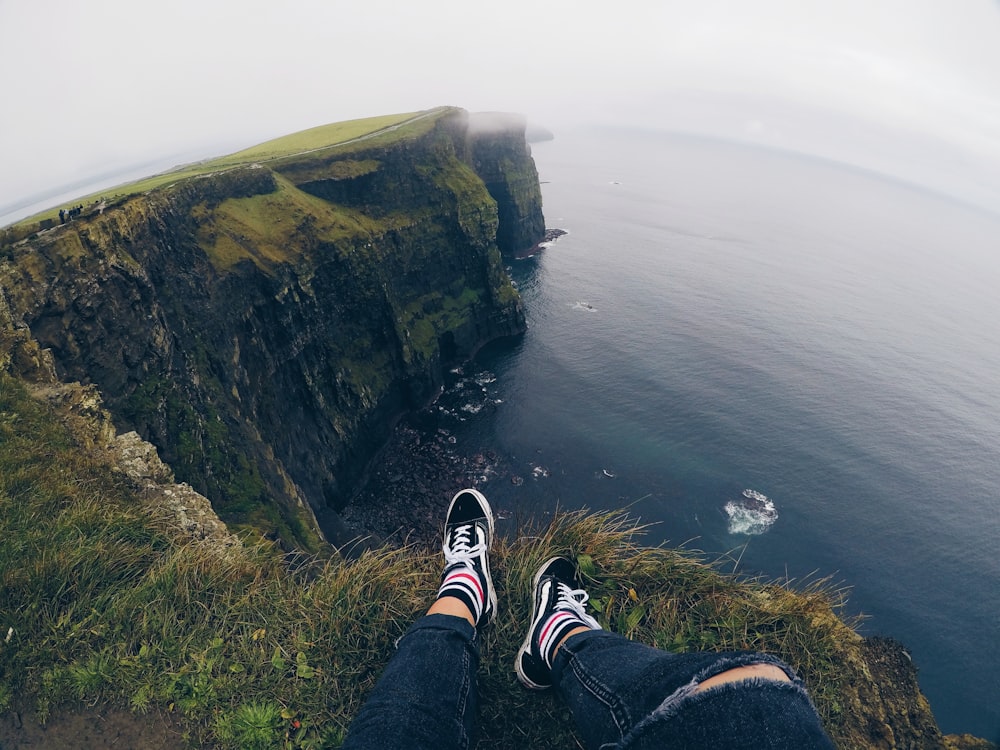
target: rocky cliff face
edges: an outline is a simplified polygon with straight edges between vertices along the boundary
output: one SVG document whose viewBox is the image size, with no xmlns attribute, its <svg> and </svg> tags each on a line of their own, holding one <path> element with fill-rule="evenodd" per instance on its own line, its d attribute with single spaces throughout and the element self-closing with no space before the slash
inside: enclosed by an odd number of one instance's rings
<svg viewBox="0 0 1000 750">
<path fill-rule="evenodd" d="M 545 227 L 538 197 L 539 178 L 525 139 L 520 135 L 525 132 L 526 123 L 522 117 L 505 113 L 480 113 L 472 116 L 470 123 L 470 155 L 476 171 L 483 180 L 492 197 L 497 201 L 499 217 L 497 241 L 502 253 L 514 253 L 529 248 L 543 238 Z"/>
<path fill-rule="evenodd" d="M 519 122 L 485 133 L 471 129 L 467 113 L 446 109 L 417 128 L 384 137 L 195 178 L 128 200 L 98 216 L 55 229 L 5 251 L 0 268 L 0 302 L 6 359 L 24 372 L 34 366 L 30 357 L 50 357 L 61 379 L 96 384 L 120 429 L 134 430 L 154 444 L 179 477 L 210 498 L 225 521 L 265 530 L 290 543 L 316 549 L 321 533 L 335 543 L 350 535 L 337 516 L 396 416 L 435 397 L 447 363 L 469 356 L 486 341 L 524 331 L 520 301 L 501 264 L 500 246 L 513 250 L 539 241 L 543 229 L 537 176 Z M 46 354 L 17 343 L 30 336 Z"/>
</svg>

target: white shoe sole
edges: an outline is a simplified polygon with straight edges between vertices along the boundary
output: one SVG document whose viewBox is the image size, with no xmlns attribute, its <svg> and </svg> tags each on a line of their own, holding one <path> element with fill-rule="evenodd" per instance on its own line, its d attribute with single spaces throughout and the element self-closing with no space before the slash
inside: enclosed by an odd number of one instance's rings
<svg viewBox="0 0 1000 750">
<path fill-rule="evenodd" d="M 536 690 L 543 690 L 551 687 L 551 683 L 547 685 L 539 685 L 525 675 L 522 670 L 521 665 L 523 655 L 530 652 L 532 635 L 537 624 L 536 619 L 538 615 L 539 604 L 538 591 L 543 573 L 551 563 L 563 556 L 553 556 L 540 566 L 533 579 L 532 594 L 532 612 L 527 634 L 518 652 L 515 663 L 515 668 L 518 678 L 525 687 Z"/>
</svg>

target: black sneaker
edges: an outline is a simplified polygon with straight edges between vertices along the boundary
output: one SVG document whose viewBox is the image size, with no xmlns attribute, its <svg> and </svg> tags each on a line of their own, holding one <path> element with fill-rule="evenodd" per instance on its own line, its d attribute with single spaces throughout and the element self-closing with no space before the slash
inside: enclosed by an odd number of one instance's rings
<svg viewBox="0 0 1000 750">
<path fill-rule="evenodd" d="M 551 669 L 554 652 L 567 633 L 578 627 L 601 629 L 599 623 L 586 612 L 585 606 L 589 596 L 582 588 L 573 562 L 563 557 L 553 557 L 540 567 L 534 578 L 534 595 L 532 615 L 527 635 L 517 655 L 515 667 L 518 678 L 524 686 L 533 689 L 544 689 L 552 686 Z"/>
<path fill-rule="evenodd" d="M 493 540 L 494 520 L 490 506 L 484 495 L 473 489 L 465 489 L 456 494 L 452 499 L 447 512 L 442 549 L 445 557 L 445 567 L 438 596 L 453 596 L 463 601 L 472 613 L 479 627 L 491 621 L 496 613 L 497 599 L 489 569 L 488 552 Z"/>
</svg>

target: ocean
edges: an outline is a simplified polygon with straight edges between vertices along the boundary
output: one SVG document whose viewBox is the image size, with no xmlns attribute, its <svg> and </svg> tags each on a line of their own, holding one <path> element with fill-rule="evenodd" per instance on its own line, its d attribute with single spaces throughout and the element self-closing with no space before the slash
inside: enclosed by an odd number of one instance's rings
<svg viewBox="0 0 1000 750">
<path fill-rule="evenodd" d="M 862 634 L 891 636 L 906 644 L 942 729 L 1000 740 L 1000 558 L 997 553 L 1000 530 L 1000 217 L 874 173 L 801 155 L 691 136 L 621 130 L 571 132 L 532 147 L 541 178 L 547 225 L 568 232 L 534 257 L 512 261 L 510 270 L 523 296 L 530 330 L 517 343 L 486 347 L 472 366 L 475 393 L 487 395 L 491 409 L 472 403 L 453 420 L 456 441 L 497 451 L 510 461 L 519 477 L 488 480 L 482 487 L 503 516 L 543 516 L 557 507 L 623 508 L 652 527 L 646 539 L 731 557 L 723 569 L 803 582 L 824 576 L 851 588 L 847 611 L 866 614 Z"/>
</svg>

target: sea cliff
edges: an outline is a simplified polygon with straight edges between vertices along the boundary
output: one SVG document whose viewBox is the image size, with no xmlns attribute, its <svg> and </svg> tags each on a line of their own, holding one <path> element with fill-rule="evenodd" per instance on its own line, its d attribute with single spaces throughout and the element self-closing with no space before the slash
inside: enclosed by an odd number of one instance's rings
<svg viewBox="0 0 1000 750">
<path fill-rule="evenodd" d="M 48 355 L 61 379 L 95 384 L 118 425 L 152 442 L 180 478 L 211 498 L 220 515 L 231 525 L 263 530 L 290 545 L 316 550 L 323 537 L 340 544 L 353 534 L 337 517 L 399 414 L 424 405 L 440 390 L 444 368 L 492 339 L 522 333 L 525 324 L 519 297 L 503 268 L 500 249 L 515 251 L 539 241 L 544 230 L 537 174 L 524 140 L 524 121 L 512 116 L 485 119 L 446 107 L 420 115 L 398 127 L 341 145 L 242 164 L 178 180 L 6 248 L 0 267 L 0 287 L 9 327 L 25 329 Z"/>
<path fill-rule="evenodd" d="M 333 144 L 264 147 L 95 202 L 65 226 L 49 218 L 0 236 L 0 581 L 6 607 L 0 607 L 0 744 L 17 743 L 38 722 L 48 722 L 49 741 L 79 732 L 63 709 L 74 700 L 85 702 L 84 721 L 99 727 L 119 707 L 168 715 L 166 737 L 217 747 L 335 747 L 393 651 L 393 642 L 426 607 L 440 580 L 439 550 L 421 547 L 376 549 L 355 559 L 287 554 L 291 549 L 323 550 L 351 534 L 338 516 L 397 417 L 434 399 L 449 363 L 468 357 L 485 342 L 525 330 L 520 298 L 503 269 L 501 252 L 515 253 L 541 240 L 543 229 L 538 181 L 520 119 L 444 108 L 414 115 Z M 560 515 L 547 526 L 509 528 L 492 553 L 499 587 L 506 591 L 504 616 L 484 635 L 482 747 L 569 747 L 576 741 L 563 709 L 548 698 L 528 701 L 509 673 L 531 611 L 525 595 L 537 562 L 555 554 L 572 554 L 593 584 L 593 612 L 606 627 L 667 650 L 752 648 L 782 655 L 803 676 L 831 735 L 842 748 L 994 748 L 975 737 L 942 737 L 903 646 L 890 640 L 862 638 L 841 616 L 842 593 L 821 583 L 799 592 L 784 584 L 739 580 L 679 550 L 642 548 L 638 531 L 622 516 Z"/>
</svg>

